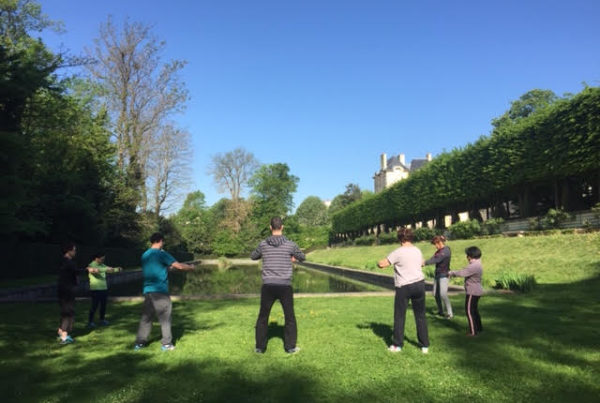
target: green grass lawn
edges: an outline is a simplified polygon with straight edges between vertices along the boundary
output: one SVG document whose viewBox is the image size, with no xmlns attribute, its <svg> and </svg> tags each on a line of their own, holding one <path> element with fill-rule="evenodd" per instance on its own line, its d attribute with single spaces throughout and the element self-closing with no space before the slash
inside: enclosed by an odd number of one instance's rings
<svg viewBox="0 0 600 403">
<path fill-rule="evenodd" d="M 464 252 L 466 247 L 476 245 L 482 250 L 482 261 L 484 269 L 484 285 L 490 287 L 501 272 L 511 272 L 533 274 L 539 283 L 552 284 L 579 281 L 600 274 L 598 263 L 600 259 L 600 232 L 582 234 L 558 234 L 554 235 L 504 238 L 500 237 L 450 241 L 446 244 L 452 249 L 451 269 L 455 270 L 464 267 L 467 263 Z M 366 270 L 381 270 L 376 268 L 376 262 L 385 257 L 400 245 L 385 245 L 381 246 L 367 246 L 336 248 L 313 251 L 308 256 L 309 261 Z M 435 251 L 434 246 L 427 242 L 416 243 L 427 260 Z M 380 272 L 392 275 L 392 268 Z M 462 283 L 462 279 L 452 279 L 457 284 Z"/>
<path fill-rule="evenodd" d="M 407 315 L 405 350 L 397 354 L 389 353 L 385 347 L 391 342 L 393 305 L 392 296 L 314 297 L 295 299 L 301 352 L 290 357 L 283 352 L 283 314 L 277 303 L 271 315 L 269 347 L 265 355 L 254 355 L 254 328 L 259 302 L 257 298 L 237 300 L 174 302 L 173 329 L 177 350 L 161 353 L 158 324 L 153 331 L 153 341 L 147 349 L 135 353 L 132 349 L 142 303 L 108 303 L 110 326 L 93 330 L 84 329 L 89 301 L 78 302 L 74 345 L 60 346 L 55 337 L 59 307 L 53 303 L 0 304 L 2 323 L 0 327 L 0 395 L 3 402 L 203 402 L 523 402 L 598 402 L 600 391 L 600 234 L 586 234 L 523 238 L 498 238 L 448 242 L 454 253 L 453 268 L 461 267 L 464 247 L 474 244 L 482 248 L 485 273 L 489 278 L 506 269 L 535 274 L 540 284 L 528 294 L 495 294 L 483 296 L 479 305 L 485 332 L 476 338 L 465 337 L 464 295 L 451 297 L 456 317 L 451 322 L 428 314 L 430 353 L 424 356 L 417 347 L 413 313 Z M 392 251 L 393 246 L 334 249 L 310 253 L 310 260 L 362 268 Z M 421 243 L 427 257 L 433 253 L 432 245 Z M 434 309 L 433 297 L 427 296 L 428 312 Z"/>
<path fill-rule="evenodd" d="M 600 304 L 598 298 L 600 277 L 563 285 L 541 285 L 533 293 L 521 295 L 492 295 L 481 298 L 480 309 L 485 330 L 478 338 L 466 338 L 466 320 L 462 312 L 463 295 L 451 298 L 457 314 L 451 322 L 428 315 L 431 348 L 429 355 L 423 355 L 415 345 L 416 334 L 412 312 L 407 315 L 405 350 L 394 355 L 386 350 L 392 331 L 393 297 L 296 298 L 296 306 L 301 352 L 290 357 L 283 352 L 282 333 L 283 316 L 279 304 L 275 305 L 271 317 L 270 341 L 266 355 L 254 355 L 254 324 L 258 310 L 258 299 L 219 301 L 186 301 L 174 303 L 173 328 L 177 350 L 161 353 L 158 326 L 153 329 L 153 342 L 144 350 L 135 353 L 132 348 L 141 308 L 140 303 L 109 303 L 108 312 L 113 325 L 91 331 L 83 328 L 88 302 L 78 302 L 74 345 L 61 346 L 54 340 L 59 308 L 53 304 L 2 304 L 0 377 L 2 401 L 33 402 L 92 401 L 97 402 L 235 401 L 256 402 L 409 402 L 424 401 L 476 402 L 555 401 L 597 402 L 600 395 Z M 433 299 L 428 297 L 428 310 L 433 309 Z"/>
</svg>

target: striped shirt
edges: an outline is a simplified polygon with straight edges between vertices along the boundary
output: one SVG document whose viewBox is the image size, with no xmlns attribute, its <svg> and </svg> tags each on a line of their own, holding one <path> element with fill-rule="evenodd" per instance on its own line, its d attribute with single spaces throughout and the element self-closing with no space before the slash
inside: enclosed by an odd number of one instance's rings
<svg viewBox="0 0 600 403">
<path fill-rule="evenodd" d="M 262 278 L 263 284 L 286 285 L 291 285 L 292 279 L 292 256 L 299 261 L 305 261 L 305 255 L 296 244 L 282 235 L 274 235 L 261 242 L 251 255 L 251 260 L 263 259 L 262 270 Z"/>
</svg>

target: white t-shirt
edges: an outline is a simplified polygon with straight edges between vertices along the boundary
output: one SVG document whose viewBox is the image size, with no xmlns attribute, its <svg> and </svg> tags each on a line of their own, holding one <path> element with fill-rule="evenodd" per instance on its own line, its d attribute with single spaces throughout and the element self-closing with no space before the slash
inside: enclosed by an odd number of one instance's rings
<svg viewBox="0 0 600 403">
<path fill-rule="evenodd" d="M 394 283 L 397 288 L 420 281 L 424 280 L 424 276 L 421 268 L 423 257 L 420 249 L 412 245 L 410 246 L 403 246 L 395 250 L 388 255 L 387 259 L 394 267 Z"/>
</svg>

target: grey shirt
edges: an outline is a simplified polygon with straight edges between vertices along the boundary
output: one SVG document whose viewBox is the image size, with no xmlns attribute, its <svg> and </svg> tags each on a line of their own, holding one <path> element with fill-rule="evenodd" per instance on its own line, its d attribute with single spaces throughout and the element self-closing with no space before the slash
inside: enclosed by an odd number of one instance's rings
<svg viewBox="0 0 600 403">
<path fill-rule="evenodd" d="M 261 242 L 255 250 L 251 254 L 251 260 L 263 259 L 262 270 L 262 278 L 263 284 L 284 285 L 291 285 L 292 279 L 292 267 L 291 256 L 300 262 L 305 260 L 305 255 L 294 242 L 289 240 L 284 235 L 274 235 Z"/>
<path fill-rule="evenodd" d="M 466 294 L 477 296 L 480 296 L 484 294 L 482 286 L 482 271 L 483 271 L 480 259 L 472 259 L 468 265 L 461 270 L 457 271 L 449 271 L 450 276 L 456 276 L 465 278 L 464 282 L 465 290 Z"/>
<path fill-rule="evenodd" d="M 394 267 L 394 283 L 397 288 L 420 281 L 424 280 L 424 276 L 421 267 L 423 259 L 420 249 L 412 245 L 410 246 L 403 246 L 395 250 L 388 255 L 387 259 Z"/>
<path fill-rule="evenodd" d="M 435 275 L 436 278 L 448 277 L 449 267 L 450 269 L 451 253 L 449 246 L 444 246 L 444 247 L 436 251 L 434 255 L 429 259 L 425 261 L 425 265 L 429 265 L 436 264 Z"/>
</svg>

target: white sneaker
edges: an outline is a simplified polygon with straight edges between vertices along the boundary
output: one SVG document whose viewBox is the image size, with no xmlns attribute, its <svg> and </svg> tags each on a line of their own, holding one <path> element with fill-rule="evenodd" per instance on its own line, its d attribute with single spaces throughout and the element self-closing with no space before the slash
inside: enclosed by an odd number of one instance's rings
<svg viewBox="0 0 600 403">
<path fill-rule="evenodd" d="M 402 347 L 393 344 L 388 347 L 388 351 L 393 352 L 400 352 L 402 351 Z"/>
<path fill-rule="evenodd" d="M 423 354 L 428 354 L 428 347 L 421 347 L 421 350 Z"/>
</svg>

